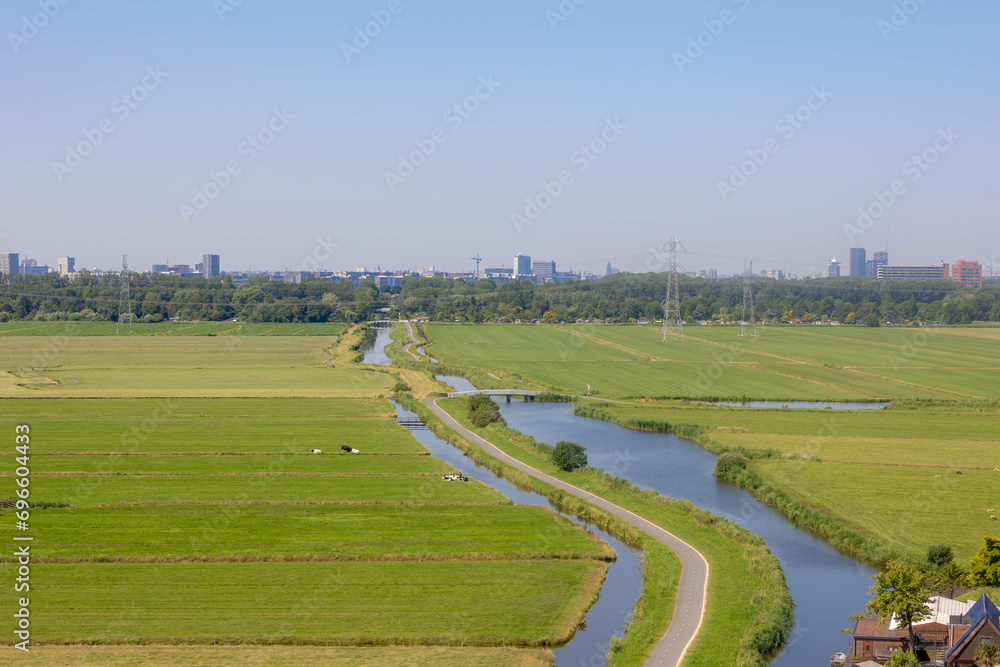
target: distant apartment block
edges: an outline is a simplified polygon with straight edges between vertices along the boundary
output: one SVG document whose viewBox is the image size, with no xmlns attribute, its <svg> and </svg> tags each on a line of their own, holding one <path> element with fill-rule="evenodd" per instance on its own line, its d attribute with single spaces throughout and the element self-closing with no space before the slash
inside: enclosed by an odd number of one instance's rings
<svg viewBox="0 0 1000 667">
<path fill-rule="evenodd" d="M 65 277 L 69 276 L 69 274 L 75 273 L 75 258 L 69 257 L 60 257 L 58 260 L 58 272 L 60 276 Z"/>
<path fill-rule="evenodd" d="M 760 273 L 760 277 L 769 279 L 780 280 L 785 280 L 785 274 L 783 270 L 775 269 L 770 270 L 762 270 Z"/>
<path fill-rule="evenodd" d="M 539 282 L 546 282 L 551 281 L 555 278 L 556 272 L 556 261 L 536 261 L 538 260 L 532 262 L 532 272 L 533 274 Z"/>
<path fill-rule="evenodd" d="M 977 289 L 982 287 L 982 265 L 978 262 L 969 262 L 961 260 L 952 265 L 951 279 L 960 282 L 969 287 Z"/>
<path fill-rule="evenodd" d="M 201 266 L 201 272 L 203 277 L 207 279 L 220 276 L 220 256 L 217 254 L 204 254 Z"/>
<path fill-rule="evenodd" d="M 850 277 L 868 277 L 868 268 L 866 260 L 866 248 L 850 248 Z"/>
<path fill-rule="evenodd" d="M 532 277 L 531 257 L 521 254 L 517 254 L 514 259 L 514 279 L 528 278 Z"/>
<path fill-rule="evenodd" d="M 827 271 L 827 277 L 840 277 L 840 270 L 841 264 L 834 256 L 828 264 Z"/>
<path fill-rule="evenodd" d="M 943 263 L 938 265 L 926 266 L 880 265 L 878 268 L 877 278 L 884 280 L 897 280 L 912 279 L 929 280 L 934 279 L 938 280 L 950 278 L 949 264 Z"/>
<path fill-rule="evenodd" d="M 19 255 L 18 253 L 0 253 L 0 274 L 9 277 L 18 273 L 20 268 Z"/>
</svg>

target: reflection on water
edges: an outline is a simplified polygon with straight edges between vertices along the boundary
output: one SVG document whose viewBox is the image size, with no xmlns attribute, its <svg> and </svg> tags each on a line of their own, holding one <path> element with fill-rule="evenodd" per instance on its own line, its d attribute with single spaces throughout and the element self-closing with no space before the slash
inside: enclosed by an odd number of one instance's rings
<svg viewBox="0 0 1000 667">
<path fill-rule="evenodd" d="M 392 361 L 385 353 L 385 347 L 391 343 L 390 335 L 392 329 L 377 329 L 375 339 L 367 348 L 363 350 L 364 354 L 363 363 L 383 365 L 391 365 Z"/>
<path fill-rule="evenodd" d="M 615 538 L 594 526 L 569 515 L 570 520 L 585 527 L 609 543 L 617 555 L 617 561 L 611 563 L 598 600 L 586 614 L 586 630 L 579 630 L 567 645 L 553 650 L 557 666 L 576 667 L 580 665 L 599 667 L 606 664 L 605 657 L 613 634 L 624 634 L 625 625 L 634 604 L 641 593 L 642 579 L 638 552 L 631 549 Z M 455 447 L 437 438 L 431 431 L 417 430 L 412 433 L 434 456 L 462 471 L 464 475 L 477 480 L 498 491 L 518 505 L 541 505 L 557 511 L 544 496 L 522 490 L 485 468 L 479 467 Z M 417 415 L 396 404 L 398 418 L 416 419 Z M 447 381 L 455 378 L 438 378 Z"/>
</svg>

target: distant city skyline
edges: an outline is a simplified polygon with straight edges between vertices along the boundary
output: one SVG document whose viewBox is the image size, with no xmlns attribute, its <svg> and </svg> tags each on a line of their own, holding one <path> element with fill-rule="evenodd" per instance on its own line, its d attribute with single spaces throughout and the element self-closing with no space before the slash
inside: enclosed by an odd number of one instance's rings
<svg viewBox="0 0 1000 667">
<path fill-rule="evenodd" d="M 126 253 L 137 267 L 171 260 L 195 263 L 206 247 L 222 254 L 227 268 L 294 266 L 315 260 L 325 268 L 423 263 L 454 271 L 473 268 L 473 254 L 502 264 L 525 249 L 577 269 L 602 273 L 607 262 L 630 272 L 657 266 L 656 250 L 672 235 L 682 241 L 684 267 L 739 273 L 744 260 L 802 273 L 820 273 L 834 254 L 847 259 L 851 247 L 883 248 L 913 264 L 995 257 L 1000 252 L 994 189 L 1000 83 L 995 54 L 1000 5 L 982 0 L 920 4 L 903 26 L 892 25 L 892 2 L 772 3 L 584 3 L 563 22 L 547 16 L 559 3 L 410 3 L 368 46 L 352 48 L 355 33 L 382 4 L 241 3 L 221 15 L 207 2 L 161 7 L 115 0 L 90 5 L 60 4 L 59 13 L 26 37 L 22 27 L 38 10 L 37 0 L 14 0 L 0 14 L 7 40 L 0 68 L 5 87 L 0 165 L 0 252 L 20 252 L 53 266 L 60 255 L 75 254 L 80 265 L 113 268 Z M 736 18 L 716 35 L 708 30 L 724 7 Z"/>
</svg>

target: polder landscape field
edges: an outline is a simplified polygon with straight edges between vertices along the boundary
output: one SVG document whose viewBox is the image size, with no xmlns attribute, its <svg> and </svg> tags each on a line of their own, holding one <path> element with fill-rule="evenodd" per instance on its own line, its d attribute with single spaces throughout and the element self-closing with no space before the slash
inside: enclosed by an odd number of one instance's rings
<svg viewBox="0 0 1000 667">
<path fill-rule="evenodd" d="M 613 553 L 606 543 L 544 507 L 518 506 L 480 482 L 444 482 L 441 475 L 454 472 L 397 423 L 390 397 L 395 376 L 349 362 L 351 336 L 342 325 L 244 326 L 233 323 L 149 325 L 119 336 L 106 324 L 33 328 L 28 324 L 0 328 L 0 401 L 6 433 L 22 423 L 30 427 L 30 516 L 26 533 L 14 525 L 15 471 L 21 464 L 12 439 L 0 459 L 0 508 L 8 538 L 32 535 L 30 585 L 31 651 L 18 664 L 184 665 L 415 664 L 470 665 L 537 665 L 551 662 L 547 647 L 569 639 L 596 597 Z M 8 548 L 0 558 L 0 571 L 13 582 L 19 563 Z M 14 609 L 19 593 L 4 585 L 2 608 Z M 361 450 L 356 454 L 340 452 L 343 445 Z"/>
<path fill-rule="evenodd" d="M 713 452 L 740 451 L 748 457 L 748 469 L 732 478 L 847 554 L 878 566 L 892 556 L 921 562 L 929 544 L 951 545 L 960 563 L 967 563 L 986 536 L 998 533 L 989 511 L 1000 499 L 1000 328 L 949 327 L 761 326 L 756 337 L 738 335 L 738 328 L 730 326 L 685 327 L 685 341 L 662 341 L 658 327 L 586 325 L 459 326 L 426 325 L 427 351 L 442 362 L 560 393 L 591 397 L 577 399 L 577 414 L 642 429 L 676 433 L 694 439 Z M 784 401 L 888 402 L 887 408 L 873 410 L 783 409 Z M 758 408 L 699 404 L 714 401 L 777 401 L 774 407 Z"/>
</svg>

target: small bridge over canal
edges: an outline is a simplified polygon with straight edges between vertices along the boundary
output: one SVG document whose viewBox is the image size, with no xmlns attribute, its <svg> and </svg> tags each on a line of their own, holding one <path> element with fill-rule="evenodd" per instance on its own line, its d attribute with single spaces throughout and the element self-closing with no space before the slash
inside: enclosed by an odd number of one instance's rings
<svg viewBox="0 0 1000 667">
<path fill-rule="evenodd" d="M 456 398 L 469 395 L 479 394 L 483 394 L 491 396 L 505 396 L 508 402 L 510 401 L 512 396 L 518 396 L 527 401 L 534 401 L 535 397 L 549 392 L 515 389 L 484 389 L 482 390 L 464 391 L 448 393 L 448 398 Z"/>
</svg>

